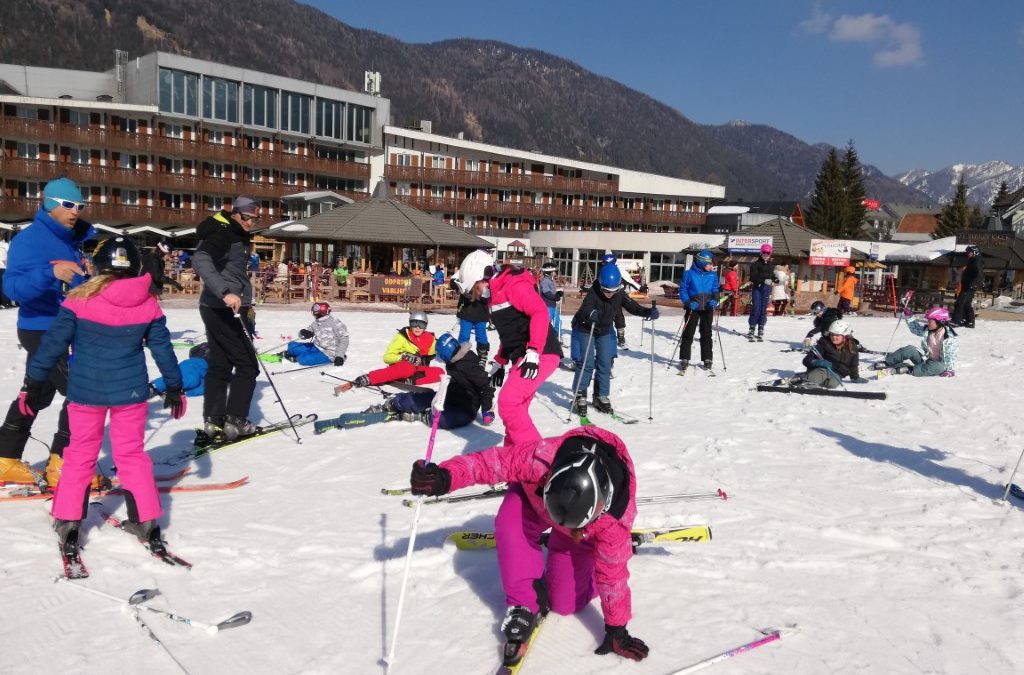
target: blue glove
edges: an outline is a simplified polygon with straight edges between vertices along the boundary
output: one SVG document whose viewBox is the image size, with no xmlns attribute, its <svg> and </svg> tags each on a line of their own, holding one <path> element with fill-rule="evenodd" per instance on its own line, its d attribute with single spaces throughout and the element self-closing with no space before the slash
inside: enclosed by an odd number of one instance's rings
<svg viewBox="0 0 1024 675">
<path fill-rule="evenodd" d="M 713 310 L 717 307 L 718 303 L 717 300 L 712 299 L 708 301 L 708 307 Z"/>
<path fill-rule="evenodd" d="M 495 416 L 493 411 L 484 411 L 481 418 L 483 426 L 489 426 L 494 422 Z"/>
<path fill-rule="evenodd" d="M 660 313 L 656 306 L 652 306 L 648 311 L 646 318 L 646 320 L 650 320 L 653 321 L 659 319 Z"/>
<path fill-rule="evenodd" d="M 695 301 L 690 301 L 689 306 L 689 307 L 691 311 L 696 311 L 698 308 L 698 303 Z"/>
</svg>

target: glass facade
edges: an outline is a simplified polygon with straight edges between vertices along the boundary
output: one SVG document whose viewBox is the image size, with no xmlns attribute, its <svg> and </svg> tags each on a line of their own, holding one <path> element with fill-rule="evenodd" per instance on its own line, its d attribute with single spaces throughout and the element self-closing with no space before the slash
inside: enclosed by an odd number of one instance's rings
<svg viewBox="0 0 1024 675">
<path fill-rule="evenodd" d="M 358 105 L 350 104 L 348 107 L 348 123 L 345 136 L 346 140 L 356 141 L 366 143 L 371 143 L 371 125 L 373 109 Z"/>
<path fill-rule="evenodd" d="M 344 131 L 345 109 L 345 104 L 340 102 L 327 99 L 317 98 L 316 135 L 329 138 L 342 139 Z"/>
<path fill-rule="evenodd" d="M 311 97 L 287 91 L 281 91 L 281 131 L 292 131 L 305 134 L 310 134 L 310 109 Z"/>
<path fill-rule="evenodd" d="M 238 97 L 239 83 L 203 75 L 203 87 L 202 114 L 203 118 L 220 120 L 232 123 L 238 123 Z"/>
<path fill-rule="evenodd" d="M 678 284 L 685 271 L 686 267 L 687 254 L 683 253 L 657 253 L 651 252 L 651 263 L 650 276 L 648 282 L 661 281 L 670 281 Z"/>
<path fill-rule="evenodd" d="M 247 125 L 263 126 L 270 128 L 277 128 L 276 123 L 278 90 L 266 87 L 246 84 L 243 88 L 243 123 Z"/>
<path fill-rule="evenodd" d="M 198 115 L 198 89 L 199 75 L 160 67 L 158 90 L 159 108 L 163 112 L 194 116 Z"/>
</svg>

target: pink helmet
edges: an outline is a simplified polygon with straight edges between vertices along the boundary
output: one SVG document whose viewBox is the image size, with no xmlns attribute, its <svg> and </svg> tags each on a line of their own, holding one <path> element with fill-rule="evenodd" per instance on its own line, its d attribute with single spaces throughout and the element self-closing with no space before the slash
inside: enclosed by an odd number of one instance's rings
<svg viewBox="0 0 1024 675">
<path fill-rule="evenodd" d="M 929 320 L 934 320 L 939 323 L 948 322 L 950 319 L 950 314 L 944 307 L 935 307 L 928 310 L 925 314 L 925 318 Z"/>
<path fill-rule="evenodd" d="M 773 249 L 771 244 L 765 244 L 761 245 L 760 250 L 760 254 L 766 254 L 770 255 Z"/>
</svg>

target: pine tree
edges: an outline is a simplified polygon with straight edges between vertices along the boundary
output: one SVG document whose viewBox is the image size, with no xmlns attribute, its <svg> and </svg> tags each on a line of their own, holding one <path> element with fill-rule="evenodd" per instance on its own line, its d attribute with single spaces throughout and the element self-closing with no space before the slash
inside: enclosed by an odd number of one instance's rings
<svg viewBox="0 0 1024 675">
<path fill-rule="evenodd" d="M 860 227 L 866 212 L 864 201 L 866 196 L 861 167 L 857 153 L 852 140 L 850 140 L 845 151 L 842 167 L 842 176 L 847 205 L 847 209 L 838 238 L 847 239 L 855 239 L 860 237 Z"/>
<path fill-rule="evenodd" d="M 979 215 L 977 207 L 971 208 L 967 202 L 967 187 L 961 175 L 956 188 L 956 193 L 952 201 L 942 208 L 938 216 L 938 225 L 935 232 L 935 238 L 954 236 L 958 231 L 970 228 L 975 218 Z"/>
<path fill-rule="evenodd" d="M 1008 185 L 1005 180 L 1000 183 L 998 191 L 993 200 L 992 209 L 995 212 L 995 206 L 1006 199 L 1009 195 Z"/>
<path fill-rule="evenodd" d="M 807 223 L 809 228 L 830 237 L 841 238 L 841 233 L 849 210 L 843 183 L 843 168 L 840 162 L 835 148 L 831 148 L 828 153 L 816 178 L 807 217 Z"/>
</svg>

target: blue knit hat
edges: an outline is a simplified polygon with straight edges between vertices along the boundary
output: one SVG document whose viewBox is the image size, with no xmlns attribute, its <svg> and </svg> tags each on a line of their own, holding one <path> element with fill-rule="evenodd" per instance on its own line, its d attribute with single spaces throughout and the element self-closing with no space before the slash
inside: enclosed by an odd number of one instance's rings
<svg viewBox="0 0 1024 675">
<path fill-rule="evenodd" d="M 59 205 L 57 202 L 52 201 L 52 199 L 71 201 L 81 203 L 85 201 L 83 196 L 77 185 L 71 180 L 67 178 L 58 178 L 47 183 L 43 192 L 44 197 L 43 202 L 43 206 L 46 212 L 50 212 Z"/>
</svg>

